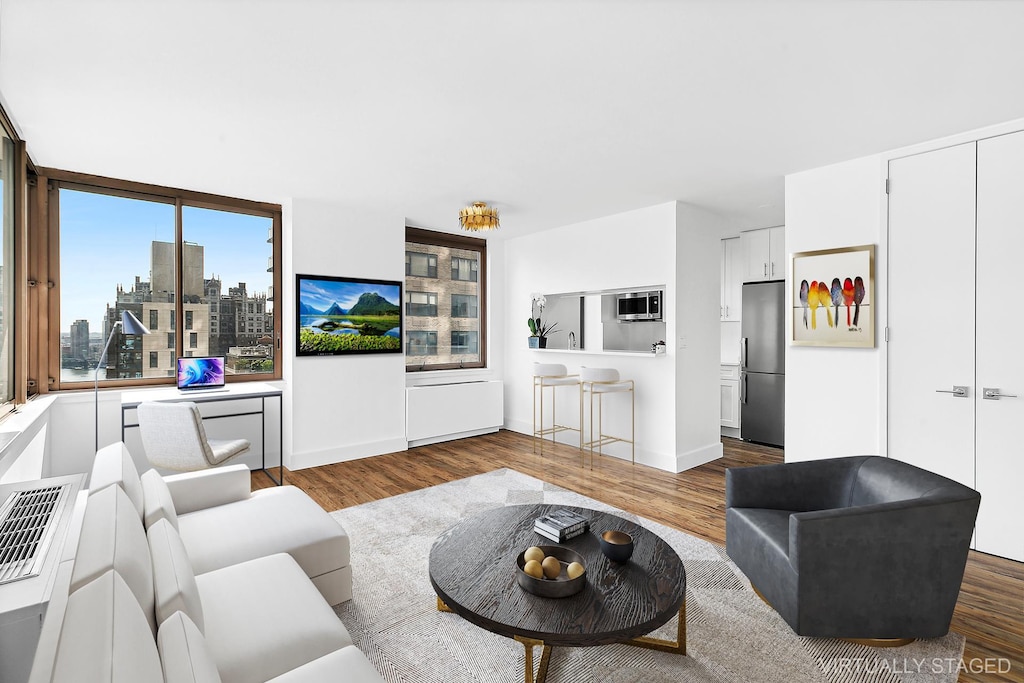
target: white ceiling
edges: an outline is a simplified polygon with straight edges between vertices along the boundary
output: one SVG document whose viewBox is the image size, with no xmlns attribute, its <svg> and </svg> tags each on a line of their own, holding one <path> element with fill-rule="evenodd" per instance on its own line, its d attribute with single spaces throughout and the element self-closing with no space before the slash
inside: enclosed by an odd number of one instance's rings
<svg viewBox="0 0 1024 683">
<path fill-rule="evenodd" d="M 476 199 L 500 208 L 504 238 L 676 199 L 727 214 L 739 230 L 784 222 L 783 175 L 1024 116 L 1024 2 L 936 1 L 673 2 L 609 1 L 310 1 L 0 0 L 0 93 L 36 164 L 267 201 L 312 198 L 401 212 L 414 225 L 457 232 L 457 209 Z"/>
</svg>

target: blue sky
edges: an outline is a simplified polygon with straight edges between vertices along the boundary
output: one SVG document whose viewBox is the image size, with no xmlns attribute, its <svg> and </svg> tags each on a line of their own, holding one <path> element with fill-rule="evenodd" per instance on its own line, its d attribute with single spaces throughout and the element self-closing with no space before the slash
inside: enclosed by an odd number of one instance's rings
<svg viewBox="0 0 1024 683">
<path fill-rule="evenodd" d="M 300 301 L 320 311 L 326 311 L 333 302 L 337 302 L 341 307 L 347 310 L 357 302 L 361 294 L 368 292 L 375 292 L 391 303 L 400 306 L 398 285 L 357 282 L 342 282 L 318 279 L 314 280 L 302 279 L 300 287 Z"/>
<path fill-rule="evenodd" d="M 69 332 L 72 321 L 83 318 L 89 320 L 91 333 L 103 333 L 102 320 L 106 306 L 115 302 L 117 284 L 130 291 L 137 275 L 145 282 L 150 278 L 150 246 L 152 241 L 174 242 L 174 205 L 63 189 L 60 195 L 61 332 Z M 266 272 L 267 262 L 272 253 L 272 245 L 266 241 L 272 221 L 268 218 L 189 207 L 183 207 L 183 239 L 204 246 L 204 276 L 221 278 L 224 293 L 239 282 L 246 282 L 249 293 L 266 292 L 272 282 L 272 273 Z"/>
</svg>

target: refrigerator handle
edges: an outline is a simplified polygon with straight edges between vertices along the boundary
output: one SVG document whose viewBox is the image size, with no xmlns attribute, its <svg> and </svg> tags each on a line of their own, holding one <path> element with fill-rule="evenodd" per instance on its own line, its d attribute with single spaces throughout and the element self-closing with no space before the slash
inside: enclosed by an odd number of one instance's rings
<svg viewBox="0 0 1024 683">
<path fill-rule="evenodd" d="M 740 389 L 740 403 L 745 405 L 747 401 L 747 393 L 746 389 L 747 379 L 747 373 L 743 372 L 741 376 Z"/>
<path fill-rule="evenodd" d="M 741 369 L 746 369 L 747 365 L 747 344 L 748 338 L 740 338 L 740 361 Z"/>
</svg>

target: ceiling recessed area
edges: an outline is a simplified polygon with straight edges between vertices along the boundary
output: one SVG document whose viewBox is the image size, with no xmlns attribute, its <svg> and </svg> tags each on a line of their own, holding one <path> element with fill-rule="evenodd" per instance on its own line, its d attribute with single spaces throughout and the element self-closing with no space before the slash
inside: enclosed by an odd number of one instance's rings
<svg viewBox="0 0 1024 683">
<path fill-rule="evenodd" d="M 1015 87 L 1024 58 L 1024 2 L 458 2 L 317 2 L 305 1 L 133 3 L 110 0 L 51 2 L 4 0 L 0 5 L 0 91 L 35 164 L 266 201 L 311 197 L 359 207 L 385 207 L 424 227 L 459 233 L 458 210 L 480 196 L 501 212 L 501 229 L 489 235 L 501 239 L 674 200 L 721 212 L 738 230 L 782 224 L 784 175 L 1024 116 L 1024 89 Z"/>
</svg>

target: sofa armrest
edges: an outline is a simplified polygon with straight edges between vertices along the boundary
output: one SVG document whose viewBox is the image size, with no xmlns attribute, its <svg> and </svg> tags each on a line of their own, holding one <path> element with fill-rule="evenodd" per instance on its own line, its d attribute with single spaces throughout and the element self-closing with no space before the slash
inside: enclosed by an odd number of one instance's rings
<svg viewBox="0 0 1024 683">
<path fill-rule="evenodd" d="M 199 510 L 248 499 L 251 495 L 251 477 L 249 468 L 243 464 L 234 465 L 166 476 L 164 478 L 171 495 L 176 513 L 180 515 Z"/>
<path fill-rule="evenodd" d="M 842 574 L 844 565 L 853 571 L 865 566 L 920 565 L 923 572 L 933 567 L 933 574 L 941 573 L 939 565 L 946 565 L 953 558 L 951 569 L 958 575 L 962 575 L 980 501 L 980 497 L 972 499 L 949 500 L 937 499 L 914 499 L 853 507 L 795 513 L 790 516 L 789 537 L 789 560 L 798 573 L 811 568 L 817 574 L 824 566 Z"/>
<path fill-rule="evenodd" d="M 734 467 L 726 469 L 726 507 L 755 508 L 802 511 L 840 507 L 847 504 L 854 476 L 859 467 L 869 456 L 854 456 L 801 462 L 745 467 Z"/>
</svg>

